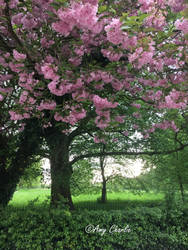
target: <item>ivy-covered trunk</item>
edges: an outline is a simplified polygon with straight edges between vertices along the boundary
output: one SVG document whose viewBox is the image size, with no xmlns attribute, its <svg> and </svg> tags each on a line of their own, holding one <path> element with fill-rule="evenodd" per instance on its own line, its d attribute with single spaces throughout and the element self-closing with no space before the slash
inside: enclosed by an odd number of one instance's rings
<svg viewBox="0 0 188 250">
<path fill-rule="evenodd" d="M 42 140 L 41 136 L 40 131 L 37 127 L 37 123 L 36 120 L 30 120 L 26 125 L 24 131 L 16 138 L 17 142 L 12 137 L 10 138 L 6 137 L 6 135 L 1 135 L 0 152 L 0 206 L 6 206 L 11 199 L 15 191 L 20 179 L 23 174 L 25 169 L 31 165 L 35 160 L 33 156 L 37 155 L 40 144 Z M 3 140 L 3 145 L 1 144 Z"/>
<path fill-rule="evenodd" d="M 11 178 L 9 173 L 4 167 L 0 167 L 0 206 L 6 206 L 12 197 L 16 188 L 17 182 L 19 181 L 14 180 Z"/>
<path fill-rule="evenodd" d="M 50 154 L 51 176 L 51 204 L 52 206 L 63 205 L 63 203 L 68 205 L 71 210 L 74 210 L 74 206 L 72 200 L 70 188 L 70 181 L 72 173 L 72 169 L 70 165 L 69 164 L 69 138 L 65 134 L 59 133 L 54 133 L 49 136 L 47 136 L 47 142 L 50 149 Z M 64 201 L 62 200 L 65 199 Z"/>
</svg>

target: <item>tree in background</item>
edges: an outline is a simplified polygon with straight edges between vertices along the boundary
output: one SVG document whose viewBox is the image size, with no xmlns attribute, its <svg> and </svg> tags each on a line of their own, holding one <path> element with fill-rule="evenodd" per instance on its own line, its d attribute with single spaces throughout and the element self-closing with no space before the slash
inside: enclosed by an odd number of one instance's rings
<svg viewBox="0 0 188 250">
<path fill-rule="evenodd" d="M 35 162 L 32 163 L 31 166 L 27 166 L 27 167 L 24 172 L 20 179 L 20 180 L 17 187 L 20 188 L 32 188 L 34 186 L 41 186 L 41 181 L 43 177 L 42 166 L 41 162 L 41 158 L 40 157 L 36 157 Z"/>
<path fill-rule="evenodd" d="M 92 181 L 93 177 L 93 174 L 91 164 L 88 160 L 83 160 L 73 165 L 73 173 L 71 177 L 70 185 L 71 189 L 71 194 L 75 196 L 86 193 L 92 193 L 93 189 Z"/>
<path fill-rule="evenodd" d="M 91 136 L 95 143 L 111 143 L 109 134 L 118 134 L 122 141 L 131 133 L 140 132 L 142 137 L 138 150 L 129 144 L 125 145 L 120 152 L 115 146 L 111 152 L 106 151 L 104 155 L 123 154 L 133 155 L 141 153 L 145 154 L 147 138 L 158 129 L 171 129 L 177 132 L 179 128 L 172 119 L 166 120 L 167 109 L 177 109 L 181 114 L 186 112 L 187 102 L 186 88 L 187 52 L 187 41 L 185 37 L 188 21 L 179 13 L 187 7 L 182 0 L 177 3 L 173 1 L 149 1 L 143 0 L 110 2 L 106 5 L 104 1 L 91 0 L 75 1 L 35 0 L 31 1 L 1 0 L 0 15 L 0 48 L 1 52 L 0 71 L 1 77 L 0 102 L 10 99 L 11 106 L 9 110 L 10 119 L 15 122 L 20 121 L 24 128 L 24 123 L 33 119 L 39 120 L 35 129 L 42 132 L 50 151 L 51 175 L 52 180 L 51 197 L 52 204 L 56 204 L 62 196 L 68 199 L 69 206 L 73 208 L 70 189 L 70 180 L 72 173 L 72 165 L 80 159 L 93 156 L 103 156 L 101 152 L 77 155 L 73 155 L 74 159 L 70 161 L 70 153 L 72 144 L 76 144 L 78 137 L 86 134 Z M 180 147 L 171 149 L 165 153 L 182 149 L 185 145 L 181 143 Z"/>
<path fill-rule="evenodd" d="M 182 199 L 183 204 L 185 201 L 185 191 L 187 188 L 188 179 L 187 160 L 187 149 L 185 149 L 180 152 L 177 152 L 173 154 L 159 157 L 155 156 L 154 158 L 149 159 L 147 167 L 151 170 L 149 172 L 142 176 L 141 180 L 145 181 L 147 186 L 154 190 L 161 191 L 167 194 L 167 195 L 172 192 L 173 198 L 178 189 Z"/>
</svg>

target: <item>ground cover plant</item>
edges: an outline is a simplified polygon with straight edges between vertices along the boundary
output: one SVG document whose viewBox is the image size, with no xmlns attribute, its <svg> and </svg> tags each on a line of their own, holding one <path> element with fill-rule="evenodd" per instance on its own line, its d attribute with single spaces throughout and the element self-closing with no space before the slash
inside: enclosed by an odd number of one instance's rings
<svg viewBox="0 0 188 250">
<path fill-rule="evenodd" d="M 0 107 L 3 118 L 0 125 L 2 142 L 0 152 L 3 157 L 0 170 L 1 186 L 1 204 L 6 205 L 11 198 L 24 171 L 33 162 L 34 156 L 47 154 L 50 159 L 51 167 L 52 190 L 51 203 L 55 205 L 61 195 L 68 201 L 70 209 L 74 209 L 70 189 L 70 182 L 73 171 L 73 165 L 82 159 L 93 157 L 123 155 L 133 156 L 139 155 L 167 154 L 183 149 L 187 144 L 187 104 L 188 100 L 186 92 L 187 86 L 187 0 L 181 0 L 177 3 L 173 0 L 137 0 L 133 1 L 127 0 L 118 1 L 78 0 L 73 1 L 61 0 L 29 0 L 25 1 L 13 0 L 1 0 L 0 11 Z M 106 145 L 104 150 L 99 146 Z M 135 134 L 141 135 L 136 139 Z"/>
<path fill-rule="evenodd" d="M 131 249 L 154 249 L 159 249 L 163 250 L 168 249 L 179 249 L 186 250 L 188 246 L 188 234 L 187 230 L 188 216 L 188 208 L 182 207 L 175 203 L 173 209 L 167 212 L 164 207 L 164 197 L 160 194 L 154 198 L 152 194 L 148 194 L 137 200 L 138 197 L 127 192 L 125 195 L 121 194 L 112 194 L 112 200 L 119 196 L 119 200 L 128 198 L 130 203 L 120 206 L 114 210 L 112 206 L 107 206 L 108 202 L 102 206 L 93 206 L 85 208 L 79 205 L 75 211 L 70 212 L 68 207 L 63 207 L 63 203 L 56 209 L 50 208 L 49 203 L 41 200 L 37 205 L 37 201 L 31 201 L 26 205 L 21 203 L 20 196 L 27 190 L 20 190 L 20 194 L 15 195 L 11 204 L 6 209 L 1 210 L 0 233 L 0 245 L 1 249 L 14 250 L 31 249 L 77 249 L 93 250 L 112 249 Z M 40 194 L 42 199 L 50 190 L 37 190 L 33 192 L 33 198 Z M 87 206 L 89 196 L 82 196 L 85 207 Z M 162 201 L 163 206 L 156 206 L 155 199 Z M 150 197 L 150 201 L 154 206 L 147 206 L 147 201 Z M 137 201 L 137 206 L 131 206 L 131 202 Z M 76 204 L 81 203 L 81 195 L 77 200 Z M 94 200 L 97 196 L 95 195 L 89 199 Z M 26 193 L 31 194 L 31 189 Z M 117 205 L 117 201 L 113 204 Z M 18 198 L 18 203 L 15 202 Z"/>
</svg>

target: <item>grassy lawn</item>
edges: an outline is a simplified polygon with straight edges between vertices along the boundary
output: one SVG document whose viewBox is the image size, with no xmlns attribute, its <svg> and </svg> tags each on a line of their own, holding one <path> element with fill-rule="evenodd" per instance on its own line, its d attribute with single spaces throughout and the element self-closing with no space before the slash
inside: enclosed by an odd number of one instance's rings
<svg viewBox="0 0 188 250">
<path fill-rule="evenodd" d="M 104 210 L 115 209 L 123 209 L 127 207 L 127 206 L 131 207 L 140 206 L 149 206 L 151 207 L 158 206 L 162 203 L 164 198 L 163 194 L 157 193 L 144 193 L 140 195 L 136 195 L 128 191 L 119 193 L 107 193 L 108 201 L 105 205 L 97 202 L 97 198 L 100 197 L 100 194 L 94 194 L 90 195 L 88 194 L 84 194 L 74 197 L 73 195 L 73 201 L 76 208 L 101 209 L 106 209 Z M 50 197 L 50 189 L 32 188 L 34 189 L 21 189 L 16 191 L 12 199 L 9 204 L 18 207 L 23 206 L 27 206 L 29 202 L 38 198 L 38 201 L 36 201 L 36 205 L 39 205 Z"/>
</svg>

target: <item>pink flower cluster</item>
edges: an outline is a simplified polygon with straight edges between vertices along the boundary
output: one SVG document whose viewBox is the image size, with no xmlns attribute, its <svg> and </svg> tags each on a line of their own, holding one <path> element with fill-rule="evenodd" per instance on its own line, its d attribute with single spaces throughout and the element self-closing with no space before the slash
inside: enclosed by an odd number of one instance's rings
<svg viewBox="0 0 188 250">
<path fill-rule="evenodd" d="M 97 143 L 101 143 L 106 144 L 106 142 L 104 138 L 100 138 L 97 136 L 94 137 L 94 142 Z"/>
<path fill-rule="evenodd" d="M 52 28 L 56 31 L 60 33 L 65 36 L 68 36 L 75 26 L 81 29 L 85 29 L 92 30 L 93 28 L 96 24 L 98 19 L 97 16 L 98 7 L 97 5 L 93 5 L 94 1 L 93 0 L 91 5 L 88 1 L 85 3 L 78 3 L 72 2 L 72 4 L 70 8 L 66 8 L 65 10 L 59 9 L 57 13 L 58 17 L 61 20 L 52 24 Z"/>
<path fill-rule="evenodd" d="M 18 81 L 19 86 L 25 89 L 25 90 L 29 90 L 29 91 L 33 92 L 35 86 L 38 82 L 38 80 L 36 80 L 33 78 L 34 72 L 32 73 L 21 72 L 20 74 L 19 72 L 19 83 Z"/>
<path fill-rule="evenodd" d="M 133 117 L 135 117 L 137 119 L 141 118 L 141 117 L 140 113 L 136 112 L 133 113 Z"/>
<path fill-rule="evenodd" d="M 113 44 L 117 45 L 122 43 L 124 39 L 124 34 L 122 30 L 121 29 L 122 24 L 119 18 L 113 18 L 109 25 L 108 24 L 105 28 L 105 30 L 107 34 L 107 40 Z"/>
<path fill-rule="evenodd" d="M 56 102 L 54 101 L 49 101 L 51 100 L 47 101 L 42 101 L 38 107 L 36 108 L 41 111 L 42 110 L 54 110 L 56 107 Z"/>
<path fill-rule="evenodd" d="M 154 4 L 154 0 L 138 0 L 138 3 L 142 6 L 140 7 L 141 11 L 146 12 L 150 12 Z"/>
<path fill-rule="evenodd" d="M 13 52 L 13 56 L 16 61 L 21 61 L 26 59 L 26 55 L 24 54 L 19 53 L 18 51 L 14 49 Z"/>
<path fill-rule="evenodd" d="M 161 130 L 171 129 L 175 132 L 178 132 L 179 131 L 179 127 L 178 129 L 174 121 L 170 121 L 164 120 L 163 122 L 154 124 L 153 127 L 149 128 L 151 129 L 145 130 L 143 131 L 143 135 L 145 139 L 149 137 L 150 135 L 150 133 L 154 133 L 156 129 L 163 129 Z"/>
<path fill-rule="evenodd" d="M 3 101 L 4 98 L 2 94 L 0 94 L 0 101 Z"/>
<path fill-rule="evenodd" d="M 114 120 L 119 123 L 124 123 L 125 116 L 121 116 L 119 115 L 115 117 L 114 116 Z"/>
<path fill-rule="evenodd" d="M 45 79 L 48 79 L 55 80 L 59 78 L 56 73 L 57 71 L 57 67 L 53 67 L 50 63 L 48 63 L 44 64 L 41 68 L 41 70 L 44 75 Z"/>
<path fill-rule="evenodd" d="M 139 69 L 143 67 L 143 66 L 147 64 L 151 64 L 153 62 L 154 50 L 155 50 L 153 46 L 152 47 L 153 43 L 152 41 L 149 45 L 149 50 L 144 52 L 142 47 L 137 48 L 134 53 L 129 54 L 129 57 L 128 58 L 130 63 L 133 63 L 134 62 L 135 67 L 137 67 Z"/>
<path fill-rule="evenodd" d="M 176 21 L 175 24 L 176 28 L 179 30 L 183 31 L 184 34 L 187 34 L 188 32 L 188 19 L 186 19 L 182 18 L 182 19 Z"/>
<path fill-rule="evenodd" d="M 139 109 L 141 108 L 141 104 L 133 103 L 132 106 Z"/>
<path fill-rule="evenodd" d="M 123 31 L 122 32 L 121 26 L 122 28 L 122 23 L 119 18 L 113 18 L 110 23 L 111 24 L 106 25 L 105 29 L 107 37 L 107 40 L 111 43 L 115 45 L 122 45 L 120 46 L 124 49 L 129 49 L 136 46 L 137 44 L 137 37 L 135 36 L 129 37 L 127 33 Z M 102 53 L 105 53 L 105 49 L 104 52 Z"/>
<path fill-rule="evenodd" d="M 81 109 L 80 105 L 75 105 L 77 106 L 68 107 L 70 106 L 65 107 L 65 109 L 69 110 L 69 115 L 67 116 L 62 116 L 57 112 L 55 113 L 54 118 L 57 121 L 61 121 L 69 124 L 74 125 L 80 120 L 81 120 L 86 117 L 86 112 L 82 107 Z"/>
<path fill-rule="evenodd" d="M 94 95 L 93 98 L 93 103 L 96 109 L 96 112 L 98 116 L 96 117 L 95 122 L 98 128 L 103 129 L 107 127 L 110 121 L 110 113 L 109 109 L 117 107 L 118 103 L 113 103 L 108 101 L 107 98 L 102 98 L 97 95 Z"/>
<path fill-rule="evenodd" d="M 113 51 L 112 47 L 108 49 L 101 49 L 102 54 L 106 57 L 111 61 L 119 61 L 119 60 L 123 55 L 123 53 L 122 52 L 118 53 L 117 53 L 114 51 Z"/>
<path fill-rule="evenodd" d="M 158 30 L 163 30 L 164 26 L 165 28 L 166 23 L 166 19 L 162 12 L 158 10 L 157 10 L 148 17 L 147 17 L 144 22 L 145 26 L 150 27 L 152 27 Z"/>
<path fill-rule="evenodd" d="M 168 94 L 170 95 L 165 96 L 165 102 L 160 102 L 158 106 L 160 108 L 177 109 L 185 109 L 187 106 L 187 99 L 185 95 L 181 92 L 174 89 Z"/>
<path fill-rule="evenodd" d="M 178 132 L 179 130 L 176 125 L 174 121 L 165 121 L 167 120 L 164 121 L 160 123 L 158 123 L 154 125 L 154 129 L 157 128 L 159 128 L 165 130 L 169 128 L 173 129 L 175 132 Z M 154 132 L 153 129 L 152 132 Z"/>
<path fill-rule="evenodd" d="M 97 95 L 94 95 L 93 98 L 93 103 L 96 109 L 96 112 L 100 114 L 100 110 L 101 111 L 105 109 L 108 109 L 117 107 L 118 105 L 118 103 L 117 102 L 113 103 L 108 101 L 107 98 L 102 98 Z"/>
<path fill-rule="evenodd" d="M 26 113 L 21 114 L 17 114 L 17 113 L 13 111 L 9 111 L 10 117 L 11 115 L 10 119 L 13 120 L 18 120 L 29 119 L 30 118 L 30 114 Z"/>
<path fill-rule="evenodd" d="M 186 7 L 185 2 L 184 0 L 177 0 L 179 1 L 175 0 L 168 0 L 168 4 L 171 8 L 173 12 L 180 12 L 181 11 Z"/>
</svg>

